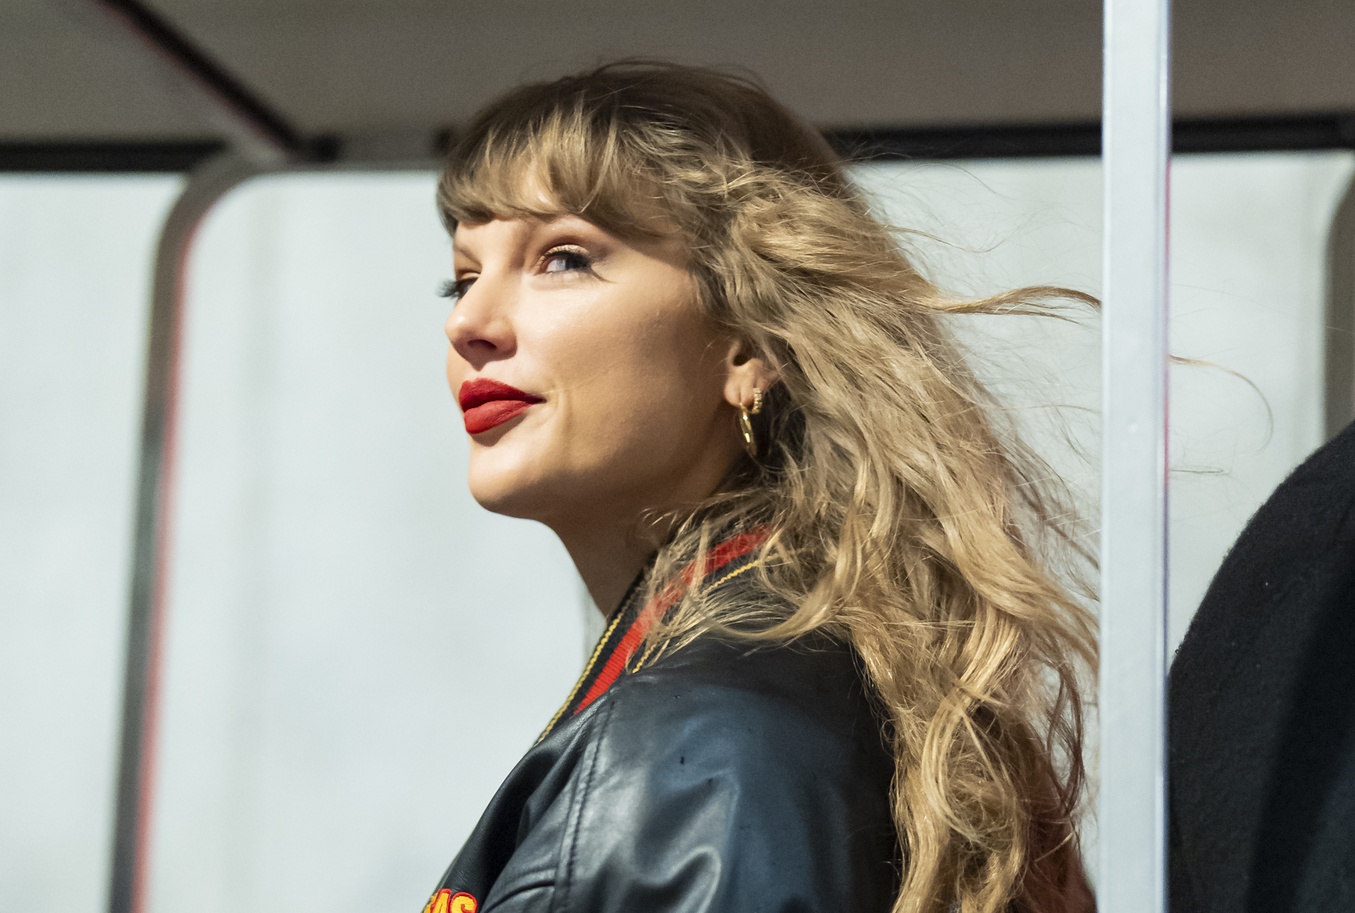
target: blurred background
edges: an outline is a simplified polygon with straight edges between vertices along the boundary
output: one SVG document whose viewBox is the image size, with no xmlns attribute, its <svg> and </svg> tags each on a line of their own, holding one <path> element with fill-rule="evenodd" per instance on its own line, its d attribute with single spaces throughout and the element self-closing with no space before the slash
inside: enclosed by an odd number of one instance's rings
<svg viewBox="0 0 1355 913">
<path fill-rule="evenodd" d="M 747 68 L 860 161 L 853 173 L 889 221 L 933 235 L 908 242 L 941 285 L 967 295 L 1027 284 L 1058 284 L 1098 294 L 1101 268 L 1100 8 L 1090 2 L 619 2 L 284 0 L 0 0 L 0 381 L 0 913 L 110 909 L 130 614 L 148 609 L 132 596 L 153 290 L 168 281 L 181 318 L 156 558 L 160 635 L 137 835 L 146 861 L 137 909 L 167 911 L 418 910 L 496 786 L 564 699 L 599 625 L 565 554 L 545 528 L 486 514 L 464 492 L 465 438 L 443 375 L 445 302 L 434 295 L 452 262 L 432 201 L 438 154 L 473 109 L 516 83 L 631 54 Z M 1176 9 L 1173 96 L 1177 126 L 1171 181 L 1171 351 L 1199 363 L 1171 369 L 1170 643 L 1174 648 L 1230 542 L 1283 476 L 1351 417 L 1355 306 L 1355 7 L 1346 0 L 1183 0 Z M 976 363 L 1096 523 L 1100 339 L 1095 313 L 1071 322 L 989 317 L 956 324 Z M 169 214 L 225 160 L 241 178 L 181 225 Z"/>
</svg>

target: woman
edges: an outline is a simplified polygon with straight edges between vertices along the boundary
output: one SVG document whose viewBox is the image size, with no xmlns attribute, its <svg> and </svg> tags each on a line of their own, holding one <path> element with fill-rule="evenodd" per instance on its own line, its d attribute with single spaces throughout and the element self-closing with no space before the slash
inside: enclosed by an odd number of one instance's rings
<svg viewBox="0 0 1355 913">
<path fill-rule="evenodd" d="M 980 301 L 948 300 L 907 262 L 890 230 L 874 218 L 822 137 L 749 82 L 702 69 L 629 62 L 514 91 L 482 112 L 453 151 L 439 187 L 439 206 L 455 242 L 448 375 L 471 439 L 470 490 L 489 510 L 543 521 L 559 535 L 609 625 L 574 692 L 503 786 L 427 906 L 433 911 L 1039 911 L 1091 909 L 1074 828 L 1082 786 L 1080 674 L 1094 662 L 1094 623 L 1050 564 L 1050 545 L 1074 548 L 1041 464 L 1017 444 L 946 334 L 947 314 L 1024 310 L 1061 289 L 1024 289 Z"/>
</svg>

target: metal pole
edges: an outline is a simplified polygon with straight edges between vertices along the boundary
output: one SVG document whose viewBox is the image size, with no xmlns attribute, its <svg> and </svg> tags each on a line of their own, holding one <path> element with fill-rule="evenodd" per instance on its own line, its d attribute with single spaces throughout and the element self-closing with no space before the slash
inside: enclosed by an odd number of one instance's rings
<svg viewBox="0 0 1355 913">
<path fill-rule="evenodd" d="M 260 166 L 236 155 L 223 154 L 193 173 L 170 211 L 161 233 L 156 257 L 148 338 L 147 363 L 123 701 L 123 712 L 108 910 L 112 913 L 137 913 L 144 908 L 151 807 L 159 657 L 164 624 L 173 463 L 185 267 L 194 234 L 203 217 L 223 195 L 243 181 L 260 173 Z"/>
<path fill-rule="evenodd" d="M 1099 844 L 1098 909 L 1103 913 L 1160 913 L 1166 906 L 1165 827 L 1166 385 L 1167 176 L 1170 135 L 1168 62 L 1169 0 L 1105 0 L 1103 138 L 1104 194 L 1103 438 L 1102 479 Z"/>
</svg>

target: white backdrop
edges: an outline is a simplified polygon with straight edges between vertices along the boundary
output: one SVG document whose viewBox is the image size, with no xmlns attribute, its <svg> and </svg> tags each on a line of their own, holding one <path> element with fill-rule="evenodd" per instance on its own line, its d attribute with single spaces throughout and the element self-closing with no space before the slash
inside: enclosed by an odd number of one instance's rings
<svg viewBox="0 0 1355 913">
<path fill-rule="evenodd" d="M 154 240 L 182 181 L 168 177 L 60 177 L 0 177 L 0 913 L 38 913 L 99 910 L 105 903 L 120 706 L 145 330 Z"/>
<path fill-rule="evenodd" d="M 433 292 L 451 265 L 426 173 L 288 175 L 255 181 L 231 194 L 208 218 L 192 258 L 164 702 L 154 815 L 151 908 L 156 911 L 416 910 L 500 779 L 563 698 L 585 652 L 584 602 L 568 560 L 543 528 L 485 515 L 464 494 L 464 439 L 442 375 L 444 303 Z M 0 180 L 0 913 L 93 910 L 104 905 L 147 281 L 154 232 L 179 183 L 165 178 Z M 1173 171 L 1172 351 L 1221 366 L 1172 369 L 1172 643 L 1176 643 L 1215 566 L 1251 510 L 1320 439 L 1322 251 L 1332 209 L 1353 168 L 1350 154 L 1183 157 Z M 874 165 L 859 172 L 897 223 L 931 230 L 959 246 L 916 241 L 946 286 L 973 293 L 1038 281 L 1097 291 L 1100 268 L 1100 170 L 1094 161 Z M 962 334 L 1063 474 L 1084 492 L 1095 491 L 1095 415 L 1067 408 L 1063 423 L 1093 462 L 1062 444 L 1048 402 L 1095 408 L 1099 373 L 1097 328 L 1002 318 L 969 321 Z M 1258 393 L 1221 368 L 1242 372 Z"/>
<path fill-rule="evenodd" d="M 1325 246 L 1334 208 L 1355 173 L 1355 155 L 1332 153 L 1178 156 L 1171 174 L 1170 347 L 1172 355 L 1208 364 L 1171 368 L 1169 514 L 1169 646 L 1174 652 L 1214 572 L 1250 514 L 1294 466 L 1321 443 Z M 946 245 L 919 238 L 915 242 L 946 286 L 977 295 L 1020 285 L 1054 283 L 1097 293 L 1100 285 L 1101 193 L 1099 161 L 1081 159 L 875 165 L 862 171 L 893 223 L 936 233 Z M 1027 318 L 981 318 L 965 329 L 982 370 L 995 379 L 1035 430 L 1032 440 L 1082 493 L 1085 511 L 1097 509 L 1097 421 L 1092 411 L 1099 409 L 1099 331 L 1093 319 L 1083 328 Z M 1064 444 L 1060 431 L 1069 430 L 1087 459 Z M 1051 415 L 1048 403 L 1073 405 L 1060 416 Z"/>
<path fill-rule="evenodd" d="M 185 383 L 160 791 L 155 815 L 152 910 L 418 909 L 499 782 L 563 700 L 583 655 L 581 592 L 564 552 L 542 526 L 488 515 L 465 492 L 466 437 L 443 375 L 445 303 L 433 293 L 448 271 L 449 246 L 435 215 L 430 174 L 283 176 L 259 180 L 230 195 L 207 220 L 191 261 Z"/>
</svg>

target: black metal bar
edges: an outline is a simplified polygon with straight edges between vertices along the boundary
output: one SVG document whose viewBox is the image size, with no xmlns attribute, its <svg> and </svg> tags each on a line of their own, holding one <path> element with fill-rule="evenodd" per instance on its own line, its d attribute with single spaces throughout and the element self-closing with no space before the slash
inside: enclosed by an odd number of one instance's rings
<svg viewBox="0 0 1355 913">
<path fill-rule="evenodd" d="M 1311 151 L 1329 149 L 1355 149 L 1355 113 L 1330 113 L 1299 116 L 1197 119 L 1182 119 L 1174 124 L 1173 151 L 1180 153 L 1196 153 L 1266 151 Z"/>
<path fill-rule="evenodd" d="M 1067 124 L 966 126 L 950 127 L 837 129 L 824 131 L 828 141 L 840 154 L 849 159 L 869 161 L 905 159 L 936 160 L 1085 156 L 1098 156 L 1100 148 L 1100 127 L 1097 122 Z"/>
<path fill-rule="evenodd" d="M 97 173 L 178 173 L 190 171 L 208 159 L 224 150 L 227 144 L 217 140 L 137 142 L 64 142 L 0 143 L 0 172 Z"/>
<path fill-rule="evenodd" d="M 1079 123 L 988 125 L 952 127 L 834 129 L 825 132 L 830 142 L 841 153 L 853 159 L 875 160 L 906 159 L 969 159 L 1096 156 L 1101 152 L 1101 123 L 1090 121 Z M 1337 114 L 1328 113 L 1296 116 L 1263 116 L 1236 118 L 1176 118 L 1173 123 L 1172 149 L 1177 154 L 1278 151 L 1307 151 L 1327 149 L 1355 149 L 1355 113 Z"/>
<path fill-rule="evenodd" d="M 214 98 L 223 109 L 266 142 L 291 155 L 298 155 L 305 151 L 306 144 L 301 134 L 291 126 L 283 115 L 202 50 L 166 19 L 136 0 L 94 0 L 94 2 L 125 22 L 129 28 Z"/>
<path fill-rule="evenodd" d="M 927 159 L 976 159 L 1097 156 L 1100 152 L 1100 123 L 1084 123 L 983 125 L 966 127 L 828 129 L 825 134 L 839 152 L 856 160 Z M 225 147 L 223 140 L 208 138 L 178 141 L 143 141 L 0 142 L 0 172 L 169 172 L 190 170 Z M 1179 154 L 1246 152 L 1304 151 L 1355 148 L 1355 113 L 1274 117 L 1178 119 L 1174 122 L 1173 151 Z M 342 157 L 342 141 L 329 135 L 298 141 L 302 159 L 324 163 Z"/>
</svg>

